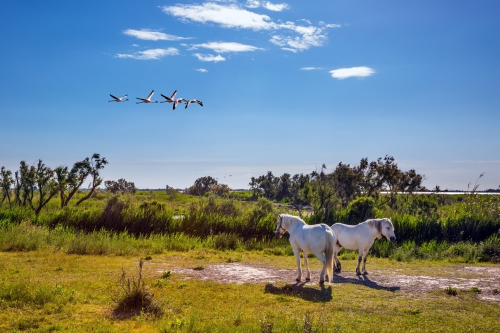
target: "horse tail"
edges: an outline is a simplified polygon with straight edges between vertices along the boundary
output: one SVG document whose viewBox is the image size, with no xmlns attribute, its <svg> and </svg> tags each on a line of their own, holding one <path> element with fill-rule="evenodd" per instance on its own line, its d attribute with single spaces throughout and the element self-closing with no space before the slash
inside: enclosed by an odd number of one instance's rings
<svg viewBox="0 0 500 333">
<path fill-rule="evenodd" d="M 326 239 L 325 255 L 326 259 L 326 271 L 328 275 L 330 284 L 331 283 L 333 283 L 333 269 L 334 263 L 333 265 L 334 257 L 334 248 L 336 241 L 336 234 L 331 229 L 325 231 Z"/>
</svg>

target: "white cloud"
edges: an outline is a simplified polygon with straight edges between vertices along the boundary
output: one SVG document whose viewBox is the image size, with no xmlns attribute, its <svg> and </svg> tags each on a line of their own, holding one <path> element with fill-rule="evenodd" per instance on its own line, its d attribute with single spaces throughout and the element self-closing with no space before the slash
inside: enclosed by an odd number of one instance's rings
<svg viewBox="0 0 500 333">
<path fill-rule="evenodd" d="M 208 43 L 196 44 L 192 45 L 192 49 L 202 48 L 206 48 L 211 49 L 217 53 L 234 52 L 246 52 L 258 50 L 262 50 L 259 48 L 254 46 L 242 44 L 234 42 L 212 42 Z"/>
<path fill-rule="evenodd" d="M 130 46 L 137 47 L 140 45 L 134 44 L 133 44 Z"/>
<path fill-rule="evenodd" d="M 313 70 L 319 70 L 323 68 L 319 67 L 302 67 L 301 70 L 308 70 L 306 71 Z"/>
<path fill-rule="evenodd" d="M 204 55 L 197 53 L 193 54 L 195 56 L 201 61 L 208 62 L 215 62 L 224 61 L 227 60 L 223 57 L 219 55 L 216 56 L 212 55 Z"/>
<path fill-rule="evenodd" d="M 217 23 L 226 28 L 243 28 L 257 30 L 267 30 L 275 28 L 277 26 L 272 22 L 270 22 L 270 17 L 266 15 L 257 14 L 239 7 L 239 5 L 235 4 L 220 5 L 215 3 L 205 3 L 201 5 L 184 5 L 180 4 L 172 6 L 166 6 L 162 7 L 163 12 L 180 18 L 184 21 L 192 21 L 204 23 L 211 22 Z"/>
<path fill-rule="evenodd" d="M 281 46 L 283 50 L 288 50 L 292 49 L 296 51 L 301 51 L 309 49 L 311 47 L 316 46 L 314 47 L 322 46 L 327 39 L 327 37 L 322 28 L 311 26 L 298 26 L 291 22 L 281 23 L 279 27 L 297 32 L 298 36 L 274 35 L 270 40 L 270 42 L 276 45 Z"/>
<path fill-rule="evenodd" d="M 340 80 L 345 79 L 351 77 L 366 77 L 371 75 L 376 72 L 371 68 L 362 66 L 363 67 L 342 68 L 334 70 L 331 70 L 330 72 L 333 78 L 336 78 Z"/>
<path fill-rule="evenodd" d="M 149 49 L 144 51 L 140 51 L 133 54 L 117 54 L 118 59 L 119 58 L 130 58 L 140 60 L 157 60 L 163 57 L 171 55 L 178 55 L 179 53 L 177 49 L 172 47 L 171 48 L 165 49 Z"/>
<path fill-rule="evenodd" d="M 161 7 L 164 13 L 177 17 L 184 22 L 216 23 L 225 28 L 250 29 L 257 31 L 262 30 L 268 30 L 275 31 L 272 36 L 270 42 L 281 47 L 284 50 L 294 52 L 303 51 L 313 47 L 318 47 L 323 45 L 327 39 L 326 29 L 338 26 L 321 22 L 319 26 L 310 25 L 310 21 L 303 19 L 299 20 L 309 24 L 308 26 L 298 25 L 293 22 L 279 23 L 273 22 L 269 16 L 252 12 L 244 8 L 237 4 L 207 2 L 202 4 L 186 5 L 180 4 Z M 253 0 L 248 0 L 246 4 L 246 8 L 256 8 L 261 5 L 269 9 L 276 10 L 282 10 L 288 8 L 288 4 L 275 4 Z"/>
<path fill-rule="evenodd" d="M 208 71 L 209 70 L 202 68 L 200 68 L 198 69 L 195 70 L 202 73 L 207 73 Z"/>
<path fill-rule="evenodd" d="M 247 2 L 245 6 L 249 8 L 256 8 L 260 7 L 261 4 L 259 0 L 247 0 Z"/>
<path fill-rule="evenodd" d="M 177 41 L 187 39 L 191 39 L 189 38 L 180 37 L 176 36 L 167 34 L 157 31 L 147 29 L 137 30 L 132 29 L 128 29 L 123 31 L 124 34 L 143 40 L 149 40 L 156 41 L 160 40 Z"/>
<path fill-rule="evenodd" d="M 338 28 L 342 26 L 339 24 L 326 24 L 325 27 L 328 28 Z"/>
<path fill-rule="evenodd" d="M 279 4 L 273 4 L 270 2 L 265 2 L 264 4 L 263 2 L 263 7 L 269 10 L 274 11 L 282 11 L 289 8 L 289 5 L 285 3 Z"/>
</svg>

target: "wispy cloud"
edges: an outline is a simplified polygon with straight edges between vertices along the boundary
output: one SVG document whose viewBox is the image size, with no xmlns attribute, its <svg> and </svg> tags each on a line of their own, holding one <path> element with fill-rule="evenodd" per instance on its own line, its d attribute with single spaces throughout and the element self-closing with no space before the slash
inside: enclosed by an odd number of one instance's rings
<svg viewBox="0 0 500 333">
<path fill-rule="evenodd" d="M 294 52 L 303 51 L 313 47 L 323 46 L 327 39 L 326 29 L 341 26 L 334 24 L 326 24 L 323 22 L 318 26 L 314 26 L 310 24 L 308 26 L 295 24 L 294 22 L 275 22 L 267 15 L 255 13 L 247 9 L 262 6 L 276 11 L 288 8 L 288 4 L 273 4 L 269 2 L 253 1 L 251 0 L 246 3 L 245 9 L 238 4 L 232 3 L 219 3 L 209 2 L 201 4 L 179 4 L 172 6 L 167 6 L 161 7 L 163 12 L 176 17 L 185 22 L 215 23 L 224 28 L 251 29 L 255 31 L 264 30 L 268 30 L 274 32 L 269 42 L 281 47 L 284 50 Z M 311 22 L 302 18 L 301 22 L 309 23 Z"/>
<path fill-rule="evenodd" d="M 242 44 L 234 42 L 210 42 L 208 43 L 197 44 L 191 45 L 192 49 L 205 48 L 210 49 L 218 53 L 235 52 L 246 52 L 258 50 L 261 50 L 261 48 L 249 45 Z"/>
<path fill-rule="evenodd" d="M 208 62 L 217 62 L 224 61 L 227 60 L 223 57 L 219 55 L 216 56 L 212 55 L 205 55 L 197 53 L 193 54 L 195 56 L 201 61 Z"/>
<path fill-rule="evenodd" d="M 289 8 L 289 5 L 285 3 L 279 4 L 274 4 L 270 2 L 265 2 L 261 5 L 265 8 L 272 11 L 282 11 Z"/>
<path fill-rule="evenodd" d="M 308 49 L 313 46 L 317 47 L 323 45 L 326 40 L 327 40 L 327 36 L 323 28 L 316 27 L 312 26 L 299 26 L 292 22 L 285 22 L 287 23 L 280 24 L 280 28 L 291 30 L 297 33 L 297 36 L 278 35 L 274 35 L 270 40 L 270 42 L 276 45 L 281 46 L 284 50 L 288 50 L 303 51 Z"/>
<path fill-rule="evenodd" d="M 195 70 L 202 73 L 207 73 L 208 71 L 209 70 L 202 68 L 200 68 L 198 69 Z"/>
<path fill-rule="evenodd" d="M 138 30 L 130 29 L 128 29 L 123 31 L 124 34 L 127 35 L 143 40 L 148 40 L 157 41 L 159 40 L 176 41 L 188 39 L 192 39 L 190 38 L 185 38 L 163 33 L 158 31 L 146 29 Z"/>
<path fill-rule="evenodd" d="M 119 58 L 128 58 L 140 60 L 157 60 L 163 57 L 171 55 L 178 55 L 179 53 L 177 49 L 172 47 L 171 48 L 165 49 L 149 49 L 144 51 L 140 51 L 132 54 L 117 54 L 118 59 Z"/>
<path fill-rule="evenodd" d="M 340 80 L 345 79 L 351 77 L 366 77 L 371 75 L 375 73 L 375 72 L 372 68 L 361 66 L 363 67 L 342 68 L 330 71 L 332 77 Z"/>
<path fill-rule="evenodd" d="M 275 28 L 276 25 L 272 22 L 269 16 L 255 13 L 244 9 L 236 4 L 228 4 L 222 5 L 215 3 L 205 3 L 201 5 L 186 5 L 180 4 L 172 6 L 166 6 L 162 7 L 163 12 L 178 17 L 184 21 L 193 21 L 203 23 L 212 22 L 217 23 L 226 28 L 243 28 L 257 30 L 267 30 Z"/>
<path fill-rule="evenodd" d="M 318 67 L 302 67 L 301 70 L 307 70 L 305 71 L 314 70 L 320 70 L 324 68 Z"/>
<path fill-rule="evenodd" d="M 253 9 L 258 8 L 262 6 L 262 7 L 272 11 L 282 11 L 289 8 L 289 5 L 285 3 L 278 4 L 274 4 L 268 1 L 252 0 L 247 0 L 246 4 L 244 5 L 248 8 L 252 8 Z"/>
<path fill-rule="evenodd" d="M 259 0 L 247 0 L 247 2 L 245 6 L 249 8 L 256 8 L 260 7 L 261 3 L 261 1 Z"/>
</svg>

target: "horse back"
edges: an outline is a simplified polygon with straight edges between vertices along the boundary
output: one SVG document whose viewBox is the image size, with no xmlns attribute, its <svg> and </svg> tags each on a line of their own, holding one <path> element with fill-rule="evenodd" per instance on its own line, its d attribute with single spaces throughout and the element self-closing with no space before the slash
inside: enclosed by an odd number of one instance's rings
<svg viewBox="0 0 500 333">
<path fill-rule="evenodd" d="M 373 240 L 370 232 L 365 224 L 352 225 L 348 225 L 340 223 L 336 223 L 331 226 L 331 228 L 335 233 L 337 237 L 337 242 L 340 246 L 351 250 L 355 250 L 365 246 L 369 244 Z"/>
</svg>

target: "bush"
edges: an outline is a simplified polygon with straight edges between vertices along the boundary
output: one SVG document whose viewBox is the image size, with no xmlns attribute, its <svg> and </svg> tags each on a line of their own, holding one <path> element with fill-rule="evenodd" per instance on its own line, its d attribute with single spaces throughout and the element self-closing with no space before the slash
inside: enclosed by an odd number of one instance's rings
<svg viewBox="0 0 500 333">
<path fill-rule="evenodd" d="M 375 217 L 375 202 L 373 198 L 369 197 L 359 197 L 348 204 L 347 209 L 346 219 L 345 223 L 354 225 L 367 220 Z"/>
</svg>

